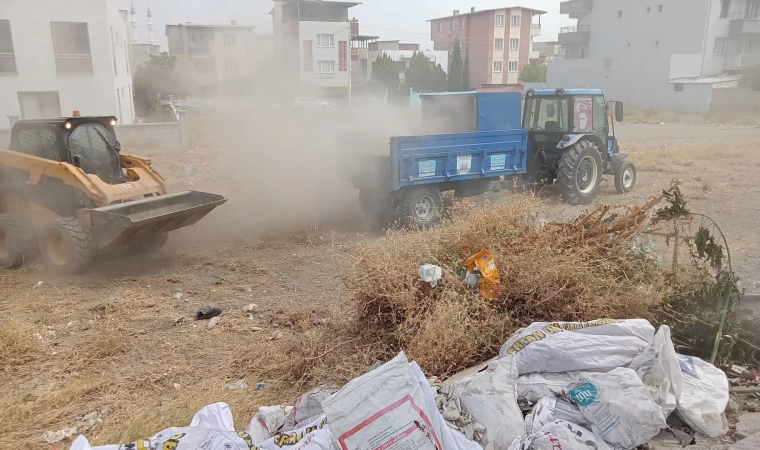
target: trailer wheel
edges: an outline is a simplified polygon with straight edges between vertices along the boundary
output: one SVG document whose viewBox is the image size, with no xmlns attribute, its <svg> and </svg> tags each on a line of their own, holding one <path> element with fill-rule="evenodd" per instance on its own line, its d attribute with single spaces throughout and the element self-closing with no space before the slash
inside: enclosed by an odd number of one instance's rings
<svg viewBox="0 0 760 450">
<path fill-rule="evenodd" d="M 431 187 L 420 187 L 422 188 L 411 189 L 406 192 L 403 201 L 403 214 L 404 218 L 408 219 L 411 225 L 426 228 L 432 227 L 439 223 L 443 213 L 443 199 L 439 190 Z"/>
<path fill-rule="evenodd" d="M 376 230 L 384 228 L 392 221 L 395 208 L 392 200 L 389 196 L 378 194 L 374 191 L 369 189 L 361 189 L 359 195 L 360 205 L 369 226 L 372 230 Z"/>
<path fill-rule="evenodd" d="M 584 140 L 575 144 L 564 152 L 560 160 L 557 175 L 559 192 L 567 204 L 582 205 L 591 203 L 596 197 L 600 188 L 603 170 L 601 156 L 597 145 L 590 141 Z"/>
<path fill-rule="evenodd" d="M 30 225 L 26 220 L 19 216 L 11 214 L 0 214 L 0 268 L 8 269 L 21 267 L 36 251 L 35 237 L 34 232 Z"/>
<path fill-rule="evenodd" d="M 631 192 L 635 186 L 636 178 L 636 169 L 634 165 L 631 161 L 623 160 L 615 172 L 615 186 L 618 193 L 622 194 Z"/>
<path fill-rule="evenodd" d="M 41 254 L 46 268 L 57 275 L 71 275 L 83 272 L 91 263 L 94 251 L 94 246 L 88 228 L 76 217 L 64 217 L 52 221 L 45 226 L 40 233 L 39 244 Z"/>
</svg>

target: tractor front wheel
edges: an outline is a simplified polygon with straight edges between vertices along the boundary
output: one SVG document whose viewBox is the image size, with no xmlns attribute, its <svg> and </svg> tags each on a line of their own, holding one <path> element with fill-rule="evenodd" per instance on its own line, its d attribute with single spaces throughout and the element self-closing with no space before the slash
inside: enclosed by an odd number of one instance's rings
<svg viewBox="0 0 760 450">
<path fill-rule="evenodd" d="M 36 252 L 35 237 L 33 230 L 26 220 L 19 216 L 11 214 L 0 214 L 0 268 L 16 268 L 20 267 Z"/>
<path fill-rule="evenodd" d="M 94 246 L 88 229 L 77 217 L 64 217 L 52 221 L 45 226 L 40 233 L 39 242 L 40 251 L 46 268 L 53 273 L 60 275 L 71 275 L 83 272 L 91 263 L 94 252 Z"/>
<path fill-rule="evenodd" d="M 425 228 L 430 228 L 439 223 L 443 213 L 443 199 L 441 193 L 438 189 L 431 187 L 420 187 L 422 188 L 410 189 L 405 193 L 403 203 L 403 217 L 409 220 L 410 225 Z"/>
<path fill-rule="evenodd" d="M 618 193 L 622 194 L 631 192 L 635 186 L 636 178 L 636 169 L 632 161 L 624 160 L 619 165 L 615 173 L 615 186 Z"/>
<path fill-rule="evenodd" d="M 596 197 L 600 188 L 602 176 L 602 164 L 601 155 L 596 144 L 590 141 L 585 140 L 576 143 L 565 151 L 560 160 L 557 175 L 559 191 L 566 203 L 576 205 L 590 204 Z"/>
</svg>

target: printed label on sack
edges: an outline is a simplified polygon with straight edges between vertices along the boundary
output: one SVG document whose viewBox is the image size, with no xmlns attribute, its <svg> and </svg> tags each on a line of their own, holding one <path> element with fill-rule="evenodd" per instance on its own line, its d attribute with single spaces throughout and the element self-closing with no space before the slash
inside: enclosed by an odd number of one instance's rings
<svg viewBox="0 0 760 450">
<path fill-rule="evenodd" d="M 435 158 L 430 160 L 422 160 L 418 162 L 419 172 L 419 177 L 430 177 L 435 176 L 436 170 L 436 162 Z"/>
<path fill-rule="evenodd" d="M 699 379 L 694 362 L 693 357 L 682 355 L 678 355 L 679 363 L 680 368 L 683 373 L 695 378 Z"/>
<path fill-rule="evenodd" d="M 470 172 L 472 164 L 472 155 L 458 155 L 457 158 L 457 174 L 467 174 Z"/>
<path fill-rule="evenodd" d="M 566 331 L 570 331 L 622 322 L 621 320 L 609 319 L 601 319 L 593 321 L 583 322 L 552 323 L 518 340 L 507 349 L 507 354 L 513 354 L 518 352 L 533 342 L 539 341 L 550 335 Z"/>
<path fill-rule="evenodd" d="M 598 391 L 595 385 L 591 383 L 583 383 L 569 390 L 569 396 L 574 403 L 581 407 L 587 407 L 594 403 L 598 395 Z"/>
<path fill-rule="evenodd" d="M 491 161 L 490 166 L 490 170 L 502 170 L 505 168 L 506 160 L 506 154 L 494 154 L 490 156 Z"/>
</svg>

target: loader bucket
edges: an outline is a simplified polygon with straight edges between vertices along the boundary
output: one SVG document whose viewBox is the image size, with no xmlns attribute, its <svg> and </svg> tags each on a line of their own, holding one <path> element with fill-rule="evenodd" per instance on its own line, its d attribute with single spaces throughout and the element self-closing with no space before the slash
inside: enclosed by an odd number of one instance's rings
<svg viewBox="0 0 760 450">
<path fill-rule="evenodd" d="M 163 233 L 179 229 L 194 224 L 215 208 L 228 200 L 222 196 L 214 194 L 192 191 L 187 191 L 164 195 L 93 209 L 89 211 L 91 219 L 94 238 L 99 249 L 112 245 L 121 245 L 139 241 Z"/>
</svg>

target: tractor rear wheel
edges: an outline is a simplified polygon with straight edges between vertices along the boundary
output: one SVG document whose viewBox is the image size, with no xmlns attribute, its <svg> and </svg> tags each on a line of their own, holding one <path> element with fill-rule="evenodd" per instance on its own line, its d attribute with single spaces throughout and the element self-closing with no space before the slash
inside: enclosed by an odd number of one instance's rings
<svg viewBox="0 0 760 450">
<path fill-rule="evenodd" d="M 39 242 L 40 251 L 46 268 L 57 275 L 71 275 L 83 272 L 91 263 L 95 249 L 88 229 L 77 217 L 64 217 L 52 221 L 45 226 L 40 233 Z"/>
<path fill-rule="evenodd" d="M 422 187 L 410 189 L 404 195 L 402 210 L 404 219 L 409 220 L 410 225 L 425 228 L 430 228 L 439 223 L 443 213 L 443 199 L 441 193 L 438 189 L 431 187 Z"/>
<path fill-rule="evenodd" d="M 634 165 L 631 161 L 625 160 L 620 163 L 620 164 L 615 173 L 615 186 L 618 193 L 622 194 L 631 192 L 635 186 L 636 178 L 636 170 Z"/>
<path fill-rule="evenodd" d="M 4 268 L 8 269 L 21 267 L 23 263 L 36 253 L 36 248 L 34 231 L 26 220 L 19 216 L 11 214 L 0 214 L 0 268 Z"/>
<path fill-rule="evenodd" d="M 565 151 L 560 160 L 557 174 L 559 191 L 566 203 L 576 205 L 583 205 L 591 203 L 596 197 L 600 188 L 603 170 L 601 156 L 597 145 L 590 141 L 585 140 L 576 143 Z"/>
</svg>

